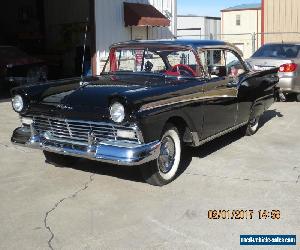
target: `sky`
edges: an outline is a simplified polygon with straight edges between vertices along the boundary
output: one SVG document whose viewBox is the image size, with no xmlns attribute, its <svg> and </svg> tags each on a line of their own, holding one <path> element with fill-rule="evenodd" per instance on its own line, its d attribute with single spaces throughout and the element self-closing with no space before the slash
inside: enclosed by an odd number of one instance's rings
<svg viewBox="0 0 300 250">
<path fill-rule="evenodd" d="M 178 7 L 178 13 L 179 15 L 183 15 L 192 14 L 202 16 L 220 16 L 220 10 L 242 4 L 246 4 L 259 3 L 262 1 L 258 0 L 177 0 Z"/>
</svg>

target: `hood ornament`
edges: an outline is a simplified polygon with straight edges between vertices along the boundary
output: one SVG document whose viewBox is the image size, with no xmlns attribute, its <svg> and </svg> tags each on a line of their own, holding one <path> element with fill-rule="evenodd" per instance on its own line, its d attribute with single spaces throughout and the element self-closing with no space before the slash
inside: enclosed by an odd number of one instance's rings
<svg viewBox="0 0 300 250">
<path fill-rule="evenodd" d="M 88 85 L 90 83 L 85 81 L 80 81 L 79 83 L 80 87 L 84 87 Z"/>
<path fill-rule="evenodd" d="M 67 110 L 73 110 L 73 107 L 62 104 L 60 104 L 56 106 L 58 109 Z"/>
</svg>

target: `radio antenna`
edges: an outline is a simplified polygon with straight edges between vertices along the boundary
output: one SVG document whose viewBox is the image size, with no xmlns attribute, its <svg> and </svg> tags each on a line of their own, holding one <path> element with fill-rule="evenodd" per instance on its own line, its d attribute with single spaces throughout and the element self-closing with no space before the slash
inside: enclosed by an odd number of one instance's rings
<svg viewBox="0 0 300 250">
<path fill-rule="evenodd" d="M 84 67 L 85 59 L 86 47 L 87 37 L 88 27 L 89 19 L 87 16 L 86 21 L 85 30 L 84 39 L 83 52 L 81 70 L 82 68 L 81 76 L 81 80 L 80 85 L 82 86 L 84 83 L 83 77 L 84 73 Z"/>
</svg>

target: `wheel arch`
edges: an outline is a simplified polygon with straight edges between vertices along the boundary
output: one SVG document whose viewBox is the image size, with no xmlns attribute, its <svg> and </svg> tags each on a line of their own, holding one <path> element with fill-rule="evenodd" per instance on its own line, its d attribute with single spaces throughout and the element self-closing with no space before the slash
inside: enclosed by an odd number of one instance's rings
<svg viewBox="0 0 300 250">
<path fill-rule="evenodd" d="M 139 121 L 138 123 L 144 138 L 145 142 L 150 142 L 156 140 L 160 140 L 164 129 L 167 123 L 173 123 L 180 131 L 182 135 L 183 141 L 187 143 L 193 144 L 193 142 L 199 138 L 198 133 L 198 128 L 189 113 L 182 110 L 171 110 L 173 111 L 167 110 L 168 111 L 154 110 L 144 112 L 138 117 Z"/>
<path fill-rule="evenodd" d="M 192 135 L 192 131 L 189 124 L 188 123 L 182 116 L 172 116 L 166 121 L 165 126 L 168 124 L 173 124 L 178 130 L 180 134 L 181 139 L 184 144 L 193 144 L 194 140 Z"/>
</svg>

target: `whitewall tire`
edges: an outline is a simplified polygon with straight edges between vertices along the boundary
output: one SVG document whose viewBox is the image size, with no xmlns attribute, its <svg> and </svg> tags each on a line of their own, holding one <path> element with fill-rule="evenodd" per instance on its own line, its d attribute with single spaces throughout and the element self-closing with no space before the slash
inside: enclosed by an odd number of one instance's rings
<svg viewBox="0 0 300 250">
<path fill-rule="evenodd" d="M 151 163 L 141 167 L 141 172 L 146 182 L 152 185 L 158 186 L 162 186 L 167 184 L 174 180 L 177 176 L 180 164 L 181 156 L 181 144 L 180 135 L 176 127 L 170 124 L 168 124 L 164 130 L 161 140 L 161 145 L 160 154 L 157 160 L 151 162 Z"/>
<path fill-rule="evenodd" d="M 259 127 L 259 118 L 261 117 L 257 117 L 252 119 L 251 119 L 248 124 L 246 130 L 246 135 L 249 136 L 253 135 L 258 131 Z"/>
</svg>

